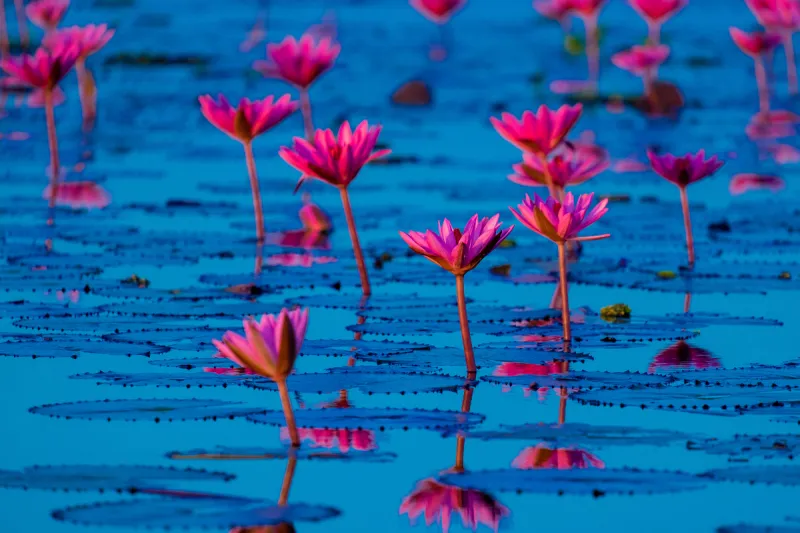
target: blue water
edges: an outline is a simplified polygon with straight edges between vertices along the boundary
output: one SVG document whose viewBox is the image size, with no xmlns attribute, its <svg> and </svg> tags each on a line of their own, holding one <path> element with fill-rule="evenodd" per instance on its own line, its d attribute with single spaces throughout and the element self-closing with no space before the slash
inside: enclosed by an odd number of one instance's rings
<svg viewBox="0 0 800 533">
<path fill-rule="evenodd" d="M 252 210 L 241 148 L 208 124 L 198 111 L 197 95 L 223 93 L 233 99 L 291 92 L 287 86 L 252 74 L 250 64 L 264 55 L 263 42 L 247 54 L 237 50 L 259 15 L 267 12 L 267 41 L 298 34 L 333 11 L 343 52 L 335 66 L 310 91 L 317 127 L 331 127 L 343 118 L 383 124 L 382 138 L 398 156 L 418 156 L 419 163 L 367 166 L 350 189 L 363 243 L 370 256 L 405 252 L 396 231 L 431 228 L 445 216 L 462 225 L 471 214 L 500 214 L 508 225 L 514 220 L 506 210 L 528 192 L 504 179 L 520 155 L 497 135 L 488 120 L 500 105 L 513 113 L 563 101 L 546 90 L 550 80 L 583 78 L 585 60 L 564 53 L 560 28 L 539 18 L 527 2 L 472 0 L 447 28 L 448 59 L 431 64 L 426 52 L 442 35 L 403 1 L 368 1 L 242 2 L 134 0 L 128 3 L 74 2 L 64 24 L 110 23 L 118 32 L 108 47 L 89 60 L 99 87 L 99 121 L 90 137 L 80 133 L 80 109 L 73 75 L 63 83 L 68 101 L 56 110 L 63 163 L 69 168 L 91 151 L 81 178 L 74 170 L 65 178 L 98 180 L 114 199 L 107 209 L 91 212 L 59 211 L 53 248 L 70 264 L 86 253 L 123 259 L 98 263 L 103 272 L 85 282 L 64 281 L 64 288 L 80 290 L 77 310 L 115 303 L 158 305 L 153 291 L 202 286 L 201 274 L 248 274 L 253 270 Z M 756 24 L 743 2 L 696 0 L 663 28 L 672 53 L 659 75 L 680 87 L 688 103 L 678 120 L 648 119 L 631 110 L 612 115 L 602 106 L 587 107 L 576 130 L 592 132 L 614 160 L 632 156 L 643 162 L 649 145 L 679 154 L 704 148 L 727 162 L 716 176 L 691 188 L 700 265 L 750 262 L 756 275 L 767 260 L 798 276 L 796 244 L 768 245 L 773 238 L 791 240 L 792 211 L 800 190 L 793 182 L 795 167 L 762 158 L 743 130 L 758 104 L 751 60 L 735 48 L 726 31 L 731 24 L 750 30 Z M 203 468 L 235 474 L 235 481 L 171 482 L 168 488 L 278 500 L 287 460 L 170 460 L 165 453 L 220 446 L 286 448 L 277 428 L 243 420 L 169 422 L 56 419 L 28 412 L 31 407 L 63 402 L 142 398 L 195 398 L 239 401 L 265 409 L 281 409 L 276 393 L 243 388 L 122 387 L 68 378 L 81 372 L 174 372 L 149 364 L 147 358 L 85 353 L 76 358 L 3 357 L 0 361 L 0 469 L 17 470 L 36 465 L 153 465 Z M 500 529 L 509 530 L 710 532 L 731 524 L 779 525 L 796 512 L 797 476 L 782 485 L 710 481 L 701 489 L 672 493 L 592 496 L 492 492 L 512 512 Z M 423 430 L 376 432 L 377 450 L 397 455 L 388 462 L 298 460 L 288 501 L 332 506 L 342 513 L 329 521 L 295 524 L 300 531 L 403 531 L 426 528 L 421 518 L 415 527 L 397 510 L 417 483 L 454 466 L 457 436 Z M 692 296 L 691 311 L 781 320 L 782 326 L 721 325 L 700 328 L 690 345 L 709 351 L 726 369 L 795 359 L 795 281 L 747 294 L 761 282 L 734 278 L 719 289 L 700 290 Z M 586 255 L 646 265 L 649 258 L 675 272 L 684 259 L 683 232 L 676 188 L 648 172 L 621 175 L 608 170 L 576 191 L 630 195 L 632 204 L 611 204 L 605 223 L 615 236 Z M 0 253 L 11 263 L 44 253 L 46 211 L 41 198 L 48 155 L 42 110 L 14 107 L 11 100 L 0 123 L 0 132 L 26 131 L 28 141 L 0 140 Z M 588 406 L 569 400 L 566 422 L 679 431 L 700 439 L 745 434 L 797 434 L 797 424 L 775 423 L 767 416 L 716 416 L 668 410 Z M 522 257 L 554 259 L 556 249 L 519 225 L 512 234 L 518 248 L 498 251 L 466 278 L 470 304 L 548 306 L 555 283 L 515 285 L 488 274 L 490 267 L 510 262 L 513 274 L 540 272 Z M 80 532 L 88 527 L 51 519 L 51 511 L 103 501 L 122 501 L 143 496 L 0 488 L 0 532 Z M 296 230 L 300 197 L 290 195 L 298 174 L 277 157 L 277 149 L 303 130 L 299 113 L 254 142 L 268 228 Z M 727 456 L 688 450 L 685 437 L 658 447 L 630 441 L 581 447 L 601 458 L 608 469 L 629 467 L 699 473 L 732 465 Z M 557 423 L 559 397 L 482 382 L 475 389 L 471 410 L 486 417 L 479 430 L 526 423 Z M 350 245 L 336 191 L 312 183 L 312 198 L 334 218 L 331 250 L 316 253 L 337 258 L 344 281 L 340 292 L 319 281 L 314 288 L 285 289 L 256 299 L 270 312 L 291 296 L 345 294 L 358 302 Z M 613 1 L 603 13 L 601 94 L 639 92 L 640 81 L 609 64 L 609 54 L 645 39 L 645 26 L 623 1 Z M 659 317 L 683 311 L 684 291 L 658 292 L 590 283 L 570 285 L 572 308 L 626 302 L 637 316 Z M 373 270 L 374 291 L 412 302 L 411 294 L 452 298 L 455 287 L 427 261 L 397 259 L 386 266 L 400 281 Z M 637 342 L 623 348 L 598 344 L 578 349 L 594 358 L 575 367 L 586 370 L 647 372 L 653 358 L 676 341 Z M 462 393 L 369 395 L 353 389 L 347 395 L 352 406 L 461 410 Z M 521 451 L 539 441 L 467 439 L 464 465 L 471 471 L 506 468 Z M 308 339 L 352 340 L 355 311 L 312 306 Z M 724 217 L 748 219 L 756 227 L 745 244 L 728 245 L 718 257 L 704 227 Z M 753 192 L 733 198 L 727 190 L 730 178 L 741 171 L 779 174 L 787 184 L 781 193 Z M 133 67 L 108 64 L 121 53 L 201 55 L 206 66 Z M 432 87 L 434 106 L 402 109 L 389 104 L 392 91 L 409 79 L 423 79 Z M 2 300 L 59 303 L 55 285 L 48 290 L 1 279 Z M 239 318 L 146 318 L 152 327 L 172 321 L 183 325 L 238 328 Z M 773 106 L 790 110 L 782 52 L 774 61 Z M 457 329 L 389 339 L 459 347 Z M 298 359 L 297 372 L 318 372 L 346 365 L 348 359 L 305 356 Z M 151 288 L 139 299 L 124 299 L 118 281 L 134 274 L 149 279 Z M 164 209 L 166 200 L 233 203 L 215 211 Z M 65 319 L 67 332 L 92 336 L 114 332 L 115 315 L 103 315 L 104 325 L 80 329 Z M 340 397 L 334 393 L 295 396 L 295 410 L 310 409 Z M 16 326 L 10 312 L 0 320 L 4 341 L 32 332 Z M 154 237 L 140 238 L 106 240 L 106 230 L 131 227 Z M 155 358 L 213 356 L 208 346 L 199 350 L 176 348 Z M 475 344 L 514 340 L 512 335 L 473 334 Z M 753 457 L 748 464 L 794 464 L 790 459 Z M 58 328 L 61 319 L 31 312 L 44 326 Z M 654 195 L 666 209 L 651 209 L 639 199 Z M 463 376 L 463 366 L 440 366 L 440 373 Z M 176 251 L 156 244 L 157 236 L 174 239 Z M 212 258 L 209 250 L 234 250 L 232 258 Z M 441 306 L 441 316 L 455 317 L 455 305 Z M 84 285 L 105 286 L 112 290 L 83 292 Z M 528 82 L 534 72 L 543 75 L 544 83 Z M 266 259 L 282 250 L 266 247 Z M 454 514 L 451 530 L 463 527 Z M 631 285 L 623 273 L 614 282 Z M 428 275 L 445 282 L 429 285 Z"/>
</svg>

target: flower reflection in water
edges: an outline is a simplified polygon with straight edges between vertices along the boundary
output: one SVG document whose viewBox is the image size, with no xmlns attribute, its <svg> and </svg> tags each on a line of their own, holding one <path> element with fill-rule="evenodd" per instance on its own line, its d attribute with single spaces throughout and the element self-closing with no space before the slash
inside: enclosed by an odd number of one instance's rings
<svg viewBox="0 0 800 533">
<path fill-rule="evenodd" d="M 298 429 L 301 441 L 309 442 L 312 447 L 329 449 L 338 448 L 342 453 L 346 453 L 352 450 L 359 451 L 369 451 L 377 449 L 374 432 L 369 430 L 349 429 L 305 428 Z M 289 441 L 289 433 L 286 427 L 281 428 L 281 440 L 285 441 Z"/>
<path fill-rule="evenodd" d="M 679 341 L 661 352 L 654 358 L 647 370 L 652 373 L 659 369 L 672 368 L 692 368 L 696 369 L 715 368 L 720 368 L 721 362 L 708 351 L 703 349 L 694 347 L 683 341 Z"/>
<path fill-rule="evenodd" d="M 78 181 L 74 182 L 66 182 L 62 183 L 57 187 L 56 196 L 56 205 L 70 207 L 74 209 L 102 209 L 110 204 L 111 198 L 107 191 L 97 184 L 89 181 Z M 51 185 L 48 185 L 45 189 L 42 196 L 45 200 L 51 198 Z"/>
<path fill-rule="evenodd" d="M 285 472 L 278 503 L 279 506 L 287 506 L 289 493 L 292 484 L 297 462 L 297 458 L 295 453 L 290 453 Z M 282 523 L 277 525 L 269 526 L 238 527 L 230 529 L 229 533 L 293 533 L 295 529 L 292 523 Z"/>
<path fill-rule="evenodd" d="M 510 510 L 489 494 L 478 490 L 472 490 L 444 484 L 432 478 L 419 481 L 413 492 L 403 500 L 399 512 L 408 515 L 412 523 L 420 516 L 424 515 L 426 525 L 431 526 L 435 521 L 440 523 L 445 533 L 449 530 L 452 515 L 455 511 L 460 515 L 464 526 L 476 530 L 479 524 L 483 524 L 497 531 L 501 520 L 510 515 Z M 446 472 L 465 472 L 464 463 L 465 436 L 459 435 L 457 439 L 456 461 L 453 467 Z M 471 387 L 464 390 L 461 412 L 469 412 L 474 391 Z"/>
<path fill-rule="evenodd" d="M 512 467 L 520 469 L 560 469 L 558 470 L 593 468 L 605 468 L 604 462 L 594 455 L 584 450 L 573 448 L 550 448 L 545 442 L 536 446 L 524 449 L 512 462 Z"/>
</svg>

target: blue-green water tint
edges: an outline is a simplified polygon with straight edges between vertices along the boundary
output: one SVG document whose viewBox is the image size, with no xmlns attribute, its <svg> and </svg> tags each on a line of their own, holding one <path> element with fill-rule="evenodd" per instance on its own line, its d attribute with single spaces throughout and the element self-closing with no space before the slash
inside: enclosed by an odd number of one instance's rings
<svg viewBox="0 0 800 533">
<path fill-rule="evenodd" d="M 69 376 L 105 372 L 126 376 L 199 372 L 156 361 L 211 358 L 211 339 L 240 326 L 241 314 L 274 311 L 287 300 L 311 306 L 308 355 L 297 362 L 298 372 L 319 377 L 357 357 L 355 369 L 396 357 L 400 374 L 417 361 L 416 372 L 462 376 L 463 364 L 451 347 L 460 346 L 451 276 L 421 258 L 408 258 L 396 231 L 429 228 L 446 215 L 460 226 L 472 213 L 505 213 L 528 192 L 504 179 L 520 155 L 494 132 L 487 117 L 563 102 L 546 90 L 550 81 L 584 76 L 585 60 L 563 53 L 561 29 L 537 17 L 527 2 L 473 0 L 448 26 L 449 59 L 428 64 L 427 50 L 440 34 L 402 0 L 269 2 L 268 40 L 302 32 L 334 9 L 343 51 L 335 67 L 311 89 L 316 125 L 329 128 L 345 118 L 383 123 L 382 139 L 403 162 L 366 167 L 350 190 L 377 297 L 363 308 L 338 194 L 319 184 L 307 184 L 314 200 L 332 216 L 335 229 L 328 248 L 311 253 L 338 260 L 309 269 L 268 266 L 253 292 L 228 292 L 224 287 L 253 282 L 252 207 L 241 149 L 200 117 L 196 96 L 222 92 L 232 99 L 292 91 L 252 73 L 249 65 L 264 55 L 263 44 L 244 54 L 237 48 L 267 3 L 180 0 L 74 1 L 65 24 L 110 22 L 118 32 L 107 48 L 90 60 L 99 88 L 99 124 L 88 139 L 79 134 L 80 113 L 73 76 L 63 83 L 69 100 L 56 110 L 64 168 L 86 159 L 83 178 L 101 182 L 114 198 L 108 209 L 90 213 L 59 210 L 55 230 L 46 227 L 43 200 L 47 146 L 42 111 L 7 107 L 0 131 L 28 131 L 29 141 L 0 140 L 0 256 L 0 323 L 1 469 L 18 472 L 36 465 L 118 465 L 209 469 L 237 476 L 229 483 L 201 479 L 158 481 L 177 497 L 1 489 L 2 532 L 80 532 L 87 527 L 50 517 L 123 526 L 126 516 L 174 515 L 200 493 L 231 496 L 206 509 L 209 527 L 254 523 L 253 515 L 293 516 L 298 531 L 412 531 L 399 506 L 420 480 L 441 475 L 454 464 L 459 433 L 447 425 L 461 408 L 463 391 L 413 394 L 415 375 L 408 375 L 408 395 L 375 374 L 379 391 L 293 395 L 299 419 L 323 425 L 318 416 L 347 416 L 348 409 L 322 410 L 323 405 L 347 406 L 378 427 L 401 409 L 407 420 L 369 435 L 381 460 L 315 460 L 304 449 L 297 462 L 286 515 L 274 513 L 288 460 L 280 433 L 280 403 L 275 392 L 244 387 L 112 387 Z M 587 106 L 577 130 L 592 131 L 614 159 L 643 155 L 652 144 L 679 154 L 704 148 L 727 161 L 718 175 L 690 188 L 699 265 L 693 274 L 679 270 L 685 259 L 677 190 L 651 173 L 605 173 L 577 190 L 630 195 L 631 202 L 614 202 L 598 227 L 614 237 L 586 245 L 582 259 L 571 266 L 571 303 L 593 309 L 624 301 L 634 312 L 630 324 L 575 324 L 588 335 L 572 348 L 591 357 L 559 356 L 557 343 L 543 342 L 528 359 L 518 349 L 504 361 L 542 366 L 567 359 L 576 370 L 616 377 L 601 390 L 575 391 L 565 404 L 568 427 L 558 437 L 559 395 L 550 390 L 480 381 L 472 394 L 473 423 L 464 442 L 467 470 L 506 472 L 521 450 L 545 441 L 584 449 L 600 457 L 609 471 L 684 472 L 666 480 L 694 490 L 594 498 L 591 482 L 575 495 L 548 490 L 547 473 L 536 474 L 536 493 L 496 492 L 512 514 L 500 524 L 504 530 L 707 532 L 731 524 L 774 525 L 795 532 L 797 487 L 763 482 L 791 475 L 789 453 L 743 454 L 738 447 L 698 445 L 714 438 L 727 443 L 762 434 L 774 449 L 776 435 L 797 433 L 797 405 L 771 405 L 799 398 L 784 362 L 796 358 L 795 293 L 800 277 L 794 168 L 762 159 L 743 131 L 757 105 L 751 60 L 735 49 L 726 28 L 755 26 L 743 2 L 696 0 L 663 28 L 673 54 L 658 73 L 684 90 L 687 105 L 678 121 L 648 120 L 632 111 L 611 115 L 601 106 Z M 499 249 L 467 278 L 467 295 L 475 309 L 474 339 L 482 377 L 498 372 L 501 352 L 518 345 L 508 306 L 546 309 L 554 288 L 555 246 L 519 227 L 511 235 L 517 247 Z M 277 148 L 303 132 L 299 114 L 254 142 L 269 232 L 297 229 L 300 198 L 290 195 L 298 175 L 276 156 Z M 640 82 L 609 64 L 609 54 L 645 39 L 645 26 L 624 2 L 614 1 L 604 12 L 602 93 L 634 93 Z M 767 364 L 779 370 L 725 373 L 727 383 L 677 390 L 682 381 L 632 391 L 615 380 L 626 372 L 673 374 L 664 361 L 686 366 L 720 364 L 725 370 Z M 779 173 L 787 182 L 779 197 L 763 191 L 730 197 L 728 179 L 740 172 Z M 432 86 L 434 106 L 419 109 L 392 107 L 389 94 L 408 79 L 421 77 Z M 149 66 L 120 65 L 120 53 L 193 57 L 195 65 Z M 227 460 L 168 455 L 176 450 L 246 450 L 259 458 Z M 774 106 L 791 109 L 780 51 L 774 64 Z M 713 409 L 659 409 L 651 403 L 686 396 Z M 736 467 L 744 454 L 758 476 L 694 476 Z M 741 396 L 769 403 L 744 412 L 718 407 Z M 265 266 L 294 249 L 264 248 Z M 557 335 L 559 328 L 542 323 L 525 335 Z M 616 408 L 620 398 L 637 396 L 647 407 Z M 151 281 L 149 288 L 120 283 L 134 274 Z M 508 279 L 489 273 L 492 266 L 512 265 Z M 687 289 L 692 291 L 691 316 L 680 316 Z M 354 433 L 345 435 L 349 449 L 331 454 L 356 454 Z M 54 253 L 44 254 L 44 240 L 54 235 Z M 609 340 L 604 330 L 636 332 Z M 348 344 L 360 328 L 365 339 Z"/>
</svg>

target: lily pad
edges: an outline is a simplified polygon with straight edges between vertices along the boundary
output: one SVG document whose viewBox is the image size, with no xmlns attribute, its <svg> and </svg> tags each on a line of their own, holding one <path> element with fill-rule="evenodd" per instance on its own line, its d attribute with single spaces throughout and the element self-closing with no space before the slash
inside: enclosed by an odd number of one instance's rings
<svg viewBox="0 0 800 533">
<path fill-rule="evenodd" d="M 399 429 L 406 430 L 413 429 L 450 430 L 457 429 L 467 429 L 482 422 L 485 417 L 481 414 L 470 412 L 412 409 L 376 408 L 351 408 L 349 409 L 326 409 L 300 410 L 295 413 L 298 426 L 303 427 L 388 430 Z M 267 411 L 262 413 L 247 416 L 248 420 L 258 423 L 280 426 L 286 424 L 282 411 Z"/>
<path fill-rule="evenodd" d="M 714 480 L 744 482 L 752 484 L 758 483 L 771 484 L 775 484 L 787 486 L 800 486 L 800 465 L 792 464 L 771 464 L 767 465 L 749 465 L 732 467 L 712 470 L 701 475 Z"/>
<path fill-rule="evenodd" d="M 674 377 L 687 383 L 694 383 L 700 385 L 718 386 L 725 385 L 740 385 L 748 387 L 761 386 L 776 388 L 785 388 L 789 389 L 800 387 L 800 367 L 794 366 L 786 366 L 780 367 L 774 366 L 756 365 L 751 367 L 728 369 L 692 370 L 674 373 Z"/>
<path fill-rule="evenodd" d="M 100 338 L 94 338 L 78 335 L 45 335 L 20 337 L 16 340 L 0 343 L 0 356 L 13 357 L 52 358 L 76 358 L 84 354 L 124 356 L 142 355 L 148 357 L 152 355 L 165 353 L 169 351 L 168 347 L 152 344 L 138 345 L 105 341 Z"/>
<path fill-rule="evenodd" d="M 652 374 L 643 374 L 636 372 L 622 372 L 618 373 L 589 371 L 571 371 L 567 374 L 553 374 L 542 376 L 521 375 L 517 376 L 482 376 L 481 380 L 498 384 L 514 386 L 521 386 L 535 390 L 542 387 L 567 387 L 573 389 L 607 389 L 653 387 L 662 387 L 671 382 L 674 378 Z"/>
<path fill-rule="evenodd" d="M 166 454 L 167 458 L 177 460 L 207 460 L 222 461 L 229 460 L 233 461 L 246 460 L 285 460 L 292 456 L 305 460 L 356 462 L 383 463 L 391 462 L 398 456 L 394 453 L 375 450 L 367 450 L 356 453 L 349 453 L 335 449 L 327 449 L 308 447 L 302 447 L 296 450 L 290 450 L 286 448 L 266 448 L 254 446 L 217 446 L 209 449 L 195 449 L 184 451 L 174 451 Z"/>
<path fill-rule="evenodd" d="M 229 481 L 235 478 L 233 474 L 196 469 L 183 469 L 154 466 L 124 465 L 117 466 L 95 465 L 47 465 L 30 467 L 20 471 L 0 470 L 0 487 L 9 488 L 74 491 L 103 490 L 127 491 L 134 492 L 138 490 L 164 488 L 171 483 L 179 483 L 195 481 Z"/>
<path fill-rule="evenodd" d="M 124 387 L 145 386 L 166 387 L 164 388 L 177 387 L 188 388 L 195 387 L 199 388 L 208 387 L 225 387 L 245 384 L 246 379 L 254 380 L 252 376 L 240 375 L 227 375 L 203 372 L 184 372 L 179 374 L 159 373 L 128 373 L 106 372 L 102 372 L 80 374 L 71 376 L 71 379 L 94 381 L 98 384 L 119 385 Z"/>
<path fill-rule="evenodd" d="M 552 350 L 538 349 L 531 347 L 497 347 L 480 345 L 474 347 L 476 363 L 479 368 L 489 367 L 504 363 L 537 364 L 544 364 L 554 361 L 580 362 L 593 359 L 589 354 L 570 352 L 557 352 Z M 356 359 L 383 364 L 429 366 L 463 366 L 465 361 L 463 348 L 451 347 L 433 347 L 427 350 L 418 350 L 397 354 L 373 355 L 356 355 Z"/>
<path fill-rule="evenodd" d="M 642 445 L 665 446 L 677 441 L 684 441 L 692 436 L 678 431 L 653 429 L 637 427 L 595 425 L 578 423 L 552 424 L 536 424 L 530 423 L 517 426 L 510 426 L 502 425 L 498 430 L 480 431 L 473 431 L 466 433 L 466 437 L 489 441 L 505 440 L 542 441 L 560 445 L 577 446 L 635 446 Z"/>
<path fill-rule="evenodd" d="M 116 421 L 139 421 L 143 420 L 158 422 L 164 421 L 211 420 L 231 419 L 261 412 L 258 407 L 250 407 L 241 402 L 233 402 L 211 399 L 123 399 L 50 404 L 31 408 L 29 412 L 56 418 Z"/>
<path fill-rule="evenodd" d="M 166 327 L 146 330 L 103 334 L 103 338 L 110 341 L 143 344 L 158 344 L 172 347 L 178 345 L 185 349 L 192 348 L 197 350 L 212 347 L 212 339 L 220 339 L 228 330 L 224 328 L 219 329 L 186 327 Z"/>
<path fill-rule="evenodd" d="M 687 444 L 687 449 L 701 451 L 714 455 L 727 455 L 729 461 L 746 462 L 752 459 L 794 458 L 800 449 L 800 435 L 790 434 L 778 434 L 776 435 L 736 435 L 731 438 L 723 439 L 711 438 L 699 440 L 690 440 Z"/>
<path fill-rule="evenodd" d="M 418 350 L 426 350 L 431 347 L 426 344 L 407 342 L 393 342 L 386 340 L 379 341 L 371 340 L 355 340 L 328 339 L 324 340 L 305 340 L 302 347 L 302 355 L 339 356 L 345 356 L 350 357 L 358 355 L 371 356 L 378 356 L 408 353 Z"/>
<path fill-rule="evenodd" d="M 265 313 L 277 314 L 281 308 L 275 305 L 270 306 L 259 302 L 246 302 L 222 304 L 210 299 L 195 301 L 187 299 L 176 301 L 152 303 L 127 303 L 106 305 L 98 308 L 99 310 L 110 314 L 155 317 L 195 318 L 204 317 L 230 317 L 259 316 Z"/>
<path fill-rule="evenodd" d="M 469 386 L 474 386 L 477 382 L 462 377 L 437 374 L 411 372 L 386 372 L 381 369 L 366 367 L 351 367 L 335 372 L 308 374 L 292 374 L 287 379 L 287 386 L 292 391 L 302 393 L 327 393 L 347 389 L 356 389 L 369 394 L 389 393 L 412 394 L 450 391 L 454 392 Z M 245 385 L 252 388 L 277 391 L 277 385 L 268 379 L 248 380 Z"/>
<path fill-rule="evenodd" d="M 360 294 L 321 294 L 319 295 L 308 295 L 293 297 L 286 300 L 286 304 L 290 306 L 311 307 L 318 307 L 359 311 L 366 311 L 382 309 L 401 309 L 408 308 L 412 309 L 429 308 L 437 309 L 442 307 L 458 305 L 454 297 L 442 297 L 422 296 L 418 294 L 373 294 L 364 299 Z"/>
</svg>

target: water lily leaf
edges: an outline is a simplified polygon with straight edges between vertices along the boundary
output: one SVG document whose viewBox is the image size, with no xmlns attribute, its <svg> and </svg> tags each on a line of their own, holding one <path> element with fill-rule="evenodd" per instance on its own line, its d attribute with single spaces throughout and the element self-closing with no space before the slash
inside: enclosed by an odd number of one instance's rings
<svg viewBox="0 0 800 533">
<path fill-rule="evenodd" d="M 189 481 L 230 481 L 236 477 L 231 474 L 190 468 L 184 469 L 169 467 L 130 465 L 45 465 L 29 467 L 20 471 L 0 470 L 0 487 L 9 488 L 75 491 L 98 490 L 135 491 L 143 489 L 151 489 L 166 488 L 170 482 L 180 483 Z"/>
<path fill-rule="evenodd" d="M 305 340 L 302 347 L 302 355 L 341 356 L 351 357 L 356 355 L 373 356 L 389 355 L 407 353 L 418 350 L 429 350 L 429 345 L 404 341 L 400 342 L 368 340 L 356 340 L 326 339 L 324 340 Z"/>
<path fill-rule="evenodd" d="M 87 373 L 70 376 L 71 379 L 94 381 L 98 384 L 117 385 L 125 387 L 141 386 L 172 387 L 183 387 L 187 388 L 196 387 L 200 388 L 207 387 L 225 387 L 245 384 L 245 380 L 255 381 L 253 376 L 237 375 L 226 375 L 203 372 L 184 372 L 179 374 L 161 373 L 128 373 L 102 372 Z"/>
<path fill-rule="evenodd" d="M 121 332 L 140 331 L 155 327 L 162 324 L 167 327 L 171 325 L 175 327 L 181 327 L 177 322 L 169 323 L 158 322 L 152 318 L 140 317 L 116 317 L 112 318 L 100 316 L 67 316 L 52 320 L 32 319 L 20 319 L 13 322 L 15 326 L 28 329 L 72 333 L 82 332 L 101 335 Z"/>
<path fill-rule="evenodd" d="M 394 453 L 375 450 L 360 450 L 356 453 L 350 453 L 336 449 L 328 449 L 309 447 L 302 447 L 296 450 L 290 450 L 286 448 L 266 448 L 255 446 L 217 446 L 212 448 L 170 452 L 166 454 L 167 458 L 177 460 L 212 460 L 216 461 L 225 460 L 237 461 L 242 460 L 285 460 L 292 455 L 304 460 L 385 463 L 393 461 L 398 456 Z"/>
<path fill-rule="evenodd" d="M 480 368 L 489 367 L 504 363 L 515 363 L 539 365 L 555 361 L 580 362 L 593 359 L 589 354 L 570 352 L 560 352 L 523 346 L 511 347 L 497 347 L 480 345 L 474 347 L 476 365 Z M 397 354 L 373 355 L 356 355 L 356 359 L 383 364 L 425 366 L 463 366 L 465 361 L 463 348 L 453 347 L 433 347 L 427 350 L 418 350 Z"/>
<path fill-rule="evenodd" d="M 542 376 L 521 375 L 517 376 L 482 376 L 481 380 L 502 385 L 521 386 L 533 389 L 544 387 L 567 387 L 573 389 L 604 389 L 654 387 L 662 387 L 672 381 L 671 377 L 652 374 L 643 374 L 636 372 L 622 372 L 618 373 L 589 371 L 571 371 L 567 374 L 553 374 Z"/>
<path fill-rule="evenodd" d="M 336 508 L 297 503 L 281 506 L 265 501 L 231 497 L 194 494 L 186 497 L 166 497 L 128 501 L 108 502 L 70 507 L 53 512 L 52 517 L 58 521 L 84 525 L 170 529 L 183 528 L 210 528 L 227 529 L 241 527 L 276 526 L 282 523 L 307 522 L 317 522 L 335 517 L 340 514 Z"/>
<path fill-rule="evenodd" d="M 735 435 L 731 438 L 724 439 L 710 438 L 699 440 L 690 440 L 687 444 L 687 449 L 700 451 L 715 455 L 727 455 L 729 461 L 744 462 L 757 458 L 761 459 L 784 458 L 793 459 L 800 448 L 800 435 L 790 434 L 777 434 L 775 435 Z"/>
<path fill-rule="evenodd" d="M 210 368 L 239 368 L 239 366 L 228 359 L 223 357 L 198 357 L 194 358 L 181 358 L 159 359 L 152 359 L 147 363 L 157 366 L 171 368 L 179 368 L 187 370 Z"/>
<path fill-rule="evenodd" d="M 68 303 L 33 302 L 24 300 L 16 300 L 12 301 L 0 302 L 0 310 L 5 318 L 41 318 L 90 315 L 97 312 L 97 308 L 93 308 L 77 307 Z"/>
<path fill-rule="evenodd" d="M 287 306 L 318 307 L 359 311 L 382 310 L 390 309 L 395 310 L 407 308 L 411 309 L 430 308 L 436 309 L 448 306 L 457 306 L 456 298 L 450 297 L 423 296 L 418 294 L 405 294 L 401 296 L 396 294 L 373 294 L 365 299 L 359 294 L 322 294 L 318 295 L 307 295 L 292 297 L 286 300 Z M 467 298 L 467 302 L 473 301 Z"/>
<path fill-rule="evenodd" d="M 800 527 L 782 526 L 765 526 L 745 524 L 737 524 L 739 525 L 722 526 L 716 529 L 716 533 L 800 533 Z"/>
<path fill-rule="evenodd" d="M 183 327 L 168 327 L 164 328 L 150 329 L 138 331 L 128 331 L 103 335 L 103 339 L 116 342 L 146 344 L 157 344 L 169 346 L 179 346 L 186 349 L 193 349 L 197 350 L 212 347 L 212 339 L 220 339 L 229 330 L 225 329 Z"/>
<path fill-rule="evenodd" d="M 619 469 L 576 469 L 568 470 L 546 469 L 506 469 L 465 472 L 461 474 L 447 474 L 439 478 L 441 482 L 450 485 L 488 492 L 514 492 L 603 496 L 607 494 L 649 494 L 677 492 L 702 488 L 706 483 L 704 479 L 687 473 L 666 471 L 650 471 L 626 468 Z"/>
<path fill-rule="evenodd" d="M 771 405 L 753 406 L 744 413 L 750 415 L 762 415 L 771 416 L 770 420 L 781 423 L 795 423 L 800 424 L 800 401 L 793 403 L 784 403 L 780 400 Z"/>
<path fill-rule="evenodd" d="M 455 392 L 468 386 L 474 386 L 476 382 L 463 377 L 415 372 L 391 372 L 383 371 L 385 367 L 380 368 L 360 367 L 347 368 L 334 372 L 307 374 L 293 374 L 288 377 L 287 385 L 291 391 L 303 393 L 328 393 L 348 389 L 356 389 L 369 394 L 389 393 L 412 394 L 450 391 Z M 256 379 L 245 382 L 246 386 L 257 389 L 278 391 L 277 385 L 270 380 Z"/>
<path fill-rule="evenodd" d="M 366 323 L 347 326 L 348 330 L 358 333 L 391 336 L 398 336 L 413 335 L 428 336 L 438 333 L 460 332 L 459 322 L 438 322 L 368 321 Z M 504 335 L 514 333 L 518 330 L 507 324 L 480 323 L 470 324 L 470 331 L 474 334 Z"/>
<path fill-rule="evenodd" d="M 82 335 L 52 335 L 19 336 L 10 337 L 11 341 L 0 343 L 0 356 L 15 357 L 48 358 L 76 358 L 84 354 L 124 356 L 142 355 L 148 357 L 152 355 L 165 353 L 169 351 L 168 347 L 153 344 L 137 345 L 107 341 Z"/>
<path fill-rule="evenodd" d="M 98 309 L 109 314 L 154 317 L 192 318 L 201 317 L 234 317 L 239 318 L 249 316 L 259 317 L 263 314 L 276 314 L 280 312 L 280 307 L 276 305 L 266 305 L 260 302 L 245 302 L 221 304 L 211 299 L 196 301 L 187 299 L 177 301 L 146 303 L 131 303 L 111 304 L 102 306 Z"/>
<path fill-rule="evenodd" d="M 674 377 L 685 382 L 712 386 L 731 385 L 740 385 L 748 387 L 759 386 L 790 389 L 800 387 L 800 367 L 794 366 L 773 366 L 757 365 L 750 367 L 731 369 L 709 369 L 691 370 L 673 373 Z"/>
<path fill-rule="evenodd" d="M 328 409 L 300 410 L 295 413 L 298 426 L 303 427 L 387 430 L 396 429 L 430 429 L 434 430 L 467 429 L 482 422 L 485 417 L 481 414 L 470 412 L 412 409 L 376 408 L 351 408 L 349 409 Z M 267 411 L 249 416 L 247 420 L 270 425 L 285 425 L 282 411 Z"/>
<path fill-rule="evenodd" d="M 29 412 L 51 417 L 69 419 L 137 421 L 141 420 L 158 422 L 165 421 L 207 420 L 230 419 L 260 412 L 260 408 L 248 406 L 241 402 L 233 402 L 211 399 L 125 399 L 123 400 L 106 400 L 50 404 L 31 408 Z"/>
<path fill-rule="evenodd" d="M 745 465 L 712 470 L 701 475 L 714 480 L 746 482 L 752 484 L 756 483 L 773 484 L 788 486 L 800 486 L 800 465 L 792 464 L 770 464 L 766 465 Z"/>
</svg>

